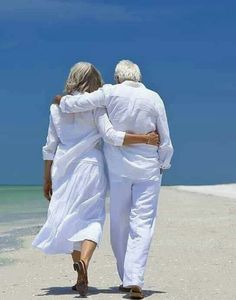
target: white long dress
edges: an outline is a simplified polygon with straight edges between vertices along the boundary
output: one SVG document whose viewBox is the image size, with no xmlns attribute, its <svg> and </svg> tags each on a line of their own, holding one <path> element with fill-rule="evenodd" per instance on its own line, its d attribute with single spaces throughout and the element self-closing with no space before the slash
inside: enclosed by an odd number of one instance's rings
<svg viewBox="0 0 236 300">
<path fill-rule="evenodd" d="M 120 147 L 123 143 L 125 133 L 120 131 L 115 131 L 110 122 L 104 109 L 98 109 L 94 111 L 71 114 L 62 113 L 60 108 L 56 105 L 52 105 L 50 109 L 50 119 L 47 139 L 47 143 L 43 148 L 43 156 L 44 160 L 53 160 L 52 171 L 52 176 L 53 194 L 49 205 L 47 219 L 40 231 L 33 241 L 32 246 L 38 248 L 47 254 L 68 253 L 72 253 L 74 249 L 79 250 L 78 245 L 85 239 L 91 240 L 99 244 L 101 240 L 103 224 L 105 219 L 105 201 L 107 186 L 107 181 L 104 169 L 104 163 L 102 151 L 98 148 L 102 136 L 107 142 Z"/>
</svg>

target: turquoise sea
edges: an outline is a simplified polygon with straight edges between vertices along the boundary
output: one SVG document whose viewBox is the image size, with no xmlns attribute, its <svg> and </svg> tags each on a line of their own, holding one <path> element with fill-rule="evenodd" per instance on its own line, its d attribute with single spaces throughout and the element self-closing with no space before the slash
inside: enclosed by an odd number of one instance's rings
<svg viewBox="0 0 236 300">
<path fill-rule="evenodd" d="M 43 196 L 42 186 L 0 186 L 0 265 L 7 263 L 1 256 L 4 252 L 14 251 L 23 246 L 22 244 L 24 236 L 31 235 L 36 235 L 45 221 L 47 216 L 47 211 L 49 203 Z"/>
<path fill-rule="evenodd" d="M 42 186 L 0 186 L 0 254 L 7 251 L 12 251 L 21 247 L 22 245 L 22 238 L 27 235 L 36 234 L 45 220 L 47 215 L 48 201 L 44 199 L 42 190 Z M 0 265 L 3 263 L 0 256 Z"/>
</svg>

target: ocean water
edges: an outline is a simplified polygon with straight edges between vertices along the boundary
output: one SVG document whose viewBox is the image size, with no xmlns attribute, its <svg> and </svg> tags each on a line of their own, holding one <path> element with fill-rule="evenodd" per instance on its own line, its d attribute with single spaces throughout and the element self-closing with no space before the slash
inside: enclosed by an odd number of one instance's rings
<svg viewBox="0 0 236 300">
<path fill-rule="evenodd" d="M 41 186 L 0 186 L 0 266 L 10 263 L 5 257 L 1 255 L 7 252 L 17 250 L 23 246 L 23 237 L 29 235 L 36 235 L 39 231 L 41 227 L 46 220 L 49 202 L 44 198 L 42 188 Z M 106 208 L 108 212 L 108 200 L 107 202 Z"/>
<path fill-rule="evenodd" d="M 38 186 L 0 186 L 0 225 L 9 223 L 16 224 L 24 221 L 25 220 L 37 221 L 41 219 L 45 214 L 47 210 L 48 206 L 48 201 L 44 199 L 42 189 L 42 187 Z"/>
<path fill-rule="evenodd" d="M 48 201 L 43 198 L 42 187 L 38 186 L 0 186 L 0 255 L 4 252 L 16 250 L 22 246 L 22 238 L 27 235 L 36 234 L 45 220 L 47 215 Z M 0 257 L 0 265 L 6 264 L 6 260 Z"/>
</svg>

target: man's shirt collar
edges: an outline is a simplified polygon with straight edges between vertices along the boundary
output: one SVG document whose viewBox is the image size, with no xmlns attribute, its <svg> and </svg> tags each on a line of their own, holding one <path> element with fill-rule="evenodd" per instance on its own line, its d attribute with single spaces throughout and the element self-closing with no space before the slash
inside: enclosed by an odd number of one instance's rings
<svg viewBox="0 0 236 300">
<path fill-rule="evenodd" d="M 125 81 L 121 83 L 121 84 L 137 88 L 145 88 L 144 84 L 140 83 L 142 82 L 137 82 L 129 80 L 125 80 Z"/>
</svg>

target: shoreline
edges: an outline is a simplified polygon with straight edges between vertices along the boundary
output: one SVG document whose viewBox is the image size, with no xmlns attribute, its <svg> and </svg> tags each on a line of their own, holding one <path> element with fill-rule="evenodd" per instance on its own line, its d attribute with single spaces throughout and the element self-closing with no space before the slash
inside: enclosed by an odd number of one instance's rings
<svg viewBox="0 0 236 300">
<path fill-rule="evenodd" d="M 10 245 L 11 251 L 17 250 L 21 248 L 19 238 L 20 240 L 20 236 L 19 232 L 23 232 L 23 237 L 30 235 L 30 232 L 35 232 L 35 230 L 40 228 L 44 223 L 46 219 L 47 209 L 47 203 L 43 198 L 45 211 L 41 210 L 40 212 L 27 212 L 11 213 L 8 215 L 1 218 L 0 227 L 0 254 L 7 252 L 4 246 L 4 242 L 8 245 Z M 207 196 L 216 197 L 216 199 L 236 199 L 236 184 L 224 184 L 222 185 L 213 185 L 209 186 L 205 185 L 193 186 L 162 186 L 162 191 L 166 191 L 171 190 L 180 193 L 189 193 L 193 195 Z M 108 207 L 109 205 L 109 199 L 106 203 L 106 209 L 108 215 L 109 213 Z M 12 244 L 9 244 L 9 240 L 12 240 Z M 1 261 L 0 264 L 1 267 Z"/>
<path fill-rule="evenodd" d="M 232 199 L 187 192 L 170 187 L 163 187 L 161 190 L 158 217 L 146 271 L 144 291 L 148 299 L 173 300 L 207 300 L 211 299 L 218 300 L 229 300 L 234 299 L 236 292 L 234 279 L 236 275 L 236 244 L 235 229 L 236 225 L 235 212 L 235 201 Z M 78 298 L 78 294 L 71 291 L 71 287 L 74 283 L 76 275 L 72 268 L 72 263 L 70 255 L 45 255 L 30 246 L 35 234 L 23 230 L 18 236 L 22 241 L 22 246 L 18 250 L 2 253 L 0 257 L 6 262 L 0 268 L 1 285 L 0 290 L 0 298 L 6 300 L 32 300 L 44 296 L 49 300 L 66 300 Z M 119 293 L 118 288 L 120 281 L 117 275 L 115 262 L 109 242 L 109 214 L 107 214 L 102 243 L 92 259 L 89 271 L 89 298 L 94 300 L 121 299 L 125 296 Z"/>
</svg>

